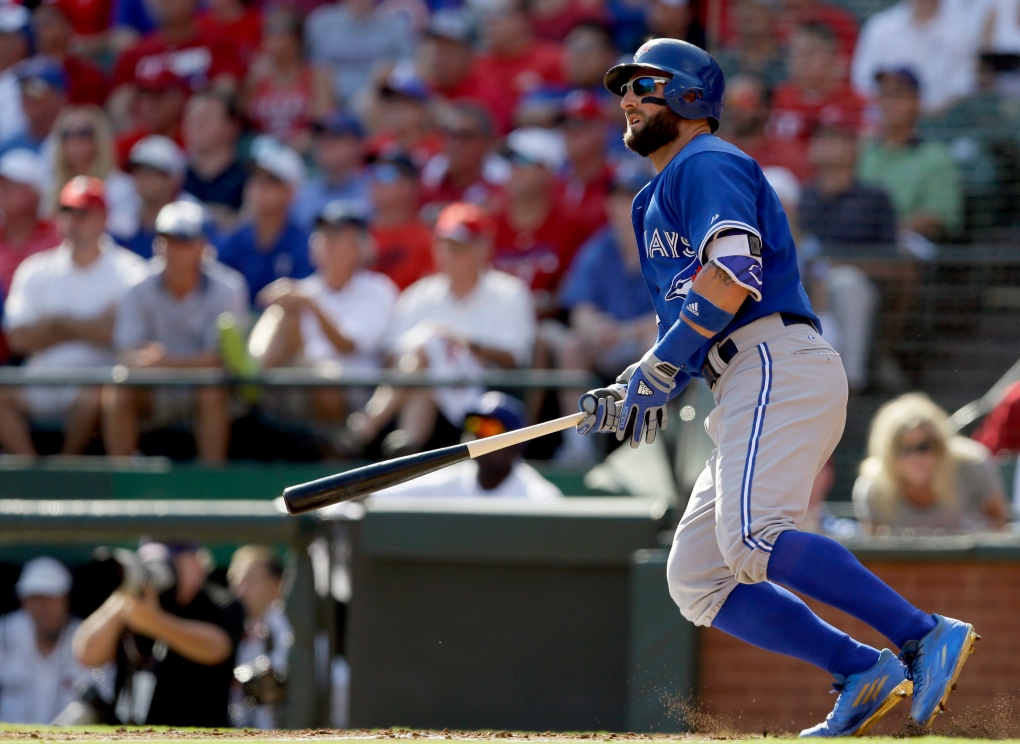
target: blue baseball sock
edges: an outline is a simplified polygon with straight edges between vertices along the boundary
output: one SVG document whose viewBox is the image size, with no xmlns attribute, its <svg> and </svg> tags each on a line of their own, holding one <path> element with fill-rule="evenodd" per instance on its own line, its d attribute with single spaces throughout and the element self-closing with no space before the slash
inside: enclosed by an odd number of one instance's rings
<svg viewBox="0 0 1020 744">
<path fill-rule="evenodd" d="M 801 600 L 790 592 L 772 583 L 763 582 L 756 584 L 740 584 L 733 590 L 712 622 L 712 626 L 755 646 L 803 660 L 836 675 L 848 676 L 870 668 L 878 661 L 879 651 L 862 644 L 822 620 Z"/>
<path fill-rule="evenodd" d="M 862 565 L 847 548 L 827 537 L 799 531 L 785 531 L 776 539 L 768 565 L 768 579 L 841 610 L 866 623 L 880 632 L 900 649 L 908 641 L 920 639 L 936 626 L 932 616 L 917 609 Z"/>
</svg>

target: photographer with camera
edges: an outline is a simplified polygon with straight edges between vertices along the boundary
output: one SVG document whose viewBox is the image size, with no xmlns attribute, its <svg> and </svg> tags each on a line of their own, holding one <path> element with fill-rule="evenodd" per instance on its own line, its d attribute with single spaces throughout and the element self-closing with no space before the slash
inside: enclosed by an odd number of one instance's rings
<svg viewBox="0 0 1020 744">
<path fill-rule="evenodd" d="M 246 610 L 245 633 L 239 646 L 234 674 L 235 681 L 231 694 L 230 714 L 233 725 L 240 728 L 274 729 L 279 727 L 280 704 L 285 700 L 289 654 L 294 642 L 293 629 L 283 610 L 282 601 L 284 578 L 284 564 L 276 550 L 264 545 L 246 545 L 237 549 L 232 558 L 227 574 L 229 586 Z"/>
<path fill-rule="evenodd" d="M 107 561 L 118 569 L 122 583 L 100 607 L 84 621 L 75 634 L 74 647 L 79 662 L 89 667 L 117 661 L 117 713 L 124 723 L 204 727 L 229 726 L 228 698 L 237 647 L 244 632 L 244 609 L 228 590 L 207 581 L 211 562 L 208 552 L 195 543 L 168 544 L 146 543 L 135 553 L 117 549 Z"/>
</svg>

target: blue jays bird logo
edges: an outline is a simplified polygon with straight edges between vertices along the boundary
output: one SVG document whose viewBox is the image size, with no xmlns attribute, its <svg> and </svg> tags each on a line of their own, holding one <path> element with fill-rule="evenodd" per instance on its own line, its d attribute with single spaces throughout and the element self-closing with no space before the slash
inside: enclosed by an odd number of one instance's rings
<svg viewBox="0 0 1020 744">
<path fill-rule="evenodd" d="M 670 287 L 664 298 L 667 301 L 686 298 L 691 286 L 702 268 L 699 264 L 691 275 L 687 275 L 688 267 L 673 277 Z"/>
</svg>

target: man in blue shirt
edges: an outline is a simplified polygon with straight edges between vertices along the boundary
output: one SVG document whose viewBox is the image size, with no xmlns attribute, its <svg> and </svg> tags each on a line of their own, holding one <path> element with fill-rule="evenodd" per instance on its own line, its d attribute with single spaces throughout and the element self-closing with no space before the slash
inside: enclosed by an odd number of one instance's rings
<svg viewBox="0 0 1020 744">
<path fill-rule="evenodd" d="M 352 201 L 363 205 L 367 212 L 371 211 L 370 183 L 364 172 L 365 154 L 363 148 L 364 131 L 357 119 L 338 112 L 327 117 L 315 126 L 314 160 L 317 172 L 313 178 L 305 182 L 293 204 L 292 213 L 297 225 L 310 231 L 314 228 L 316 219 L 326 204 L 336 200 Z"/>
<path fill-rule="evenodd" d="M 291 203 L 304 178 L 304 166 L 296 152 L 271 138 L 259 138 L 252 147 L 253 171 L 245 190 L 245 199 L 252 219 L 224 238 L 218 245 L 219 260 L 240 272 L 248 282 L 251 303 L 262 288 L 280 278 L 305 278 L 313 272 L 308 255 L 308 233 L 294 222 L 290 216 Z"/>
<path fill-rule="evenodd" d="M 794 241 L 778 198 L 754 159 L 714 136 L 722 117 L 724 80 L 716 60 L 696 46 L 673 39 L 653 39 L 638 49 L 633 62 L 612 67 L 605 76 L 606 88 L 622 98 L 628 147 L 651 161 L 658 174 L 636 197 L 631 211 L 642 270 L 660 321 L 657 343 L 618 378 L 615 387 L 587 392 L 579 402 L 587 416 L 578 431 L 614 431 L 633 446 L 651 442 L 666 422 L 666 405 L 693 377 L 702 376 L 714 392 L 716 405 L 705 426 L 716 447 L 698 480 L 676 532 L 667 567 L 668 589 L 684 616 L 696 624 L 714 627 L 756 646 L 802 659 L 832 673 L 840 696 L 827 720 L 800 733 L 806 737 L 861 735 L 912 691 L 911 720 L 928 727 L 940 712 L 978 638 L 971 624 L 919 611 L 869 571 L 843 546 L 827 537 L 802 531 L 813 481 L 840 439 L 846 417 L 847 381 L 838 355 L 820 336 L 817 320 L 799 278 Z M 866 646 L 818 618 L 803 601 L 783 586 L 837 608 L 872 626 L 901 649 L 901 657 Z"/>
</svg>

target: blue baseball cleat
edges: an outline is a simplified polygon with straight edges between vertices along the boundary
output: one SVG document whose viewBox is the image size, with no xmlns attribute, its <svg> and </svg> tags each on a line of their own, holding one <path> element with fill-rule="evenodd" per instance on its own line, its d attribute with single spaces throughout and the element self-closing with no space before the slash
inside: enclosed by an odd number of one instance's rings
<svg viewBox="0 0 1020 744">
<path fill-rule="evenodd" d="M 909 675 L 913 682 L 913 699 L 910 717 L 913 722 L 926 727 L 931 725 L 935 719 L 945 708 L 945 704 L 966 661 L 975 649 L 975 644 L 980 638 L 971 624 L 938 615 L 933 615 L 937 626 L 921 639 L 904 644 L 900 657 L 909 667 Z"/>
<path fill-rule="evenodd" d="M 843 678 L 836 674 L 837 682 L 833 687 L 840 693 L 835 707 L 823 722 L 800 733 L 800 738 L 862 736 L 884 715 L 911 692 L 912 686 L 907 676 L 907 666 L 889 650 L 884 648 L 880 654 L 878 662 L 868 670 Z"/>
</svg>

